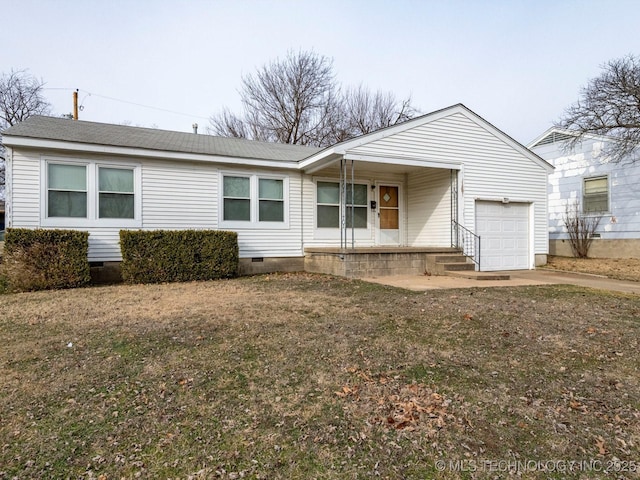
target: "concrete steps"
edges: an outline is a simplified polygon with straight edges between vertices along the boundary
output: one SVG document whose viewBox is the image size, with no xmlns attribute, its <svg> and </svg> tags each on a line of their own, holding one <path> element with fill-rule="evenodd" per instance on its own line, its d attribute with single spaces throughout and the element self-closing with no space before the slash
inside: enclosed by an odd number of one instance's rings
<svg viewBox="0 0 640 480">
<path fill-rule="evenodd" d="M 475 264 L 467 257 L 461 253 L 453 253 L 444 255 L 427 255 L 427 271 L 433 275 L 444 275 L 462 278 L 480 280 L 509 280 L 511 276 L 504 274 L 496 274 L 489 272 L 477 272 L 475 269 Z"/>
<path fill-rule="evenodd" d="M 464 271 L 448 271 L 446 275 L 455 277 L 475 280 L 484 281 L 506 280 L 510 280 L 510 274 L 499 274 L 490 272 Z"/>
</svg>

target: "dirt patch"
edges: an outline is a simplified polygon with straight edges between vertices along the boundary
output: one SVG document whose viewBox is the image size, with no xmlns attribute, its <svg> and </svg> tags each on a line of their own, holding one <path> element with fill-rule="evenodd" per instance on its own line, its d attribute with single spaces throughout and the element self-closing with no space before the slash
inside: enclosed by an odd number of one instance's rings
<svg viewBox="0 0 640 480">
<path fill-rule="evenodd" d="M 640 259 L 636 258 L 616 259 L 582 259 L 566 257 L 549 256 L 546 268 L 550 268 L 559 270 L 593 274 L 621 280 L 640 281 Z"/>
</svg>

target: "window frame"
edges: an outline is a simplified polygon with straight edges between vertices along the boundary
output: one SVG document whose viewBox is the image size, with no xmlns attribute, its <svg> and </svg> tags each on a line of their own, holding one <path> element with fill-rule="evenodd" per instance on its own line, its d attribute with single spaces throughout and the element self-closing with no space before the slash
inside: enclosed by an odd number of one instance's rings
<svg viewBox="0 0 640 480">
<path fill-rule="evenodd" d="M 220 188 L 222 197 L 220 205 L 221 205 L 221 222 L 227 224 L 236 223 L 240 223 L 244 224 L 252 221 L 252 198 L 251 175 L 247 174 L 223 174 L 220 179 Z M 238 200 L 249 200 L 249 220 L 225 220 L 225 199 Z M 234 178 L 244 178 L 249 180 L 249 196 L 245 197 L 225 196 L 224 189 L 224 183 L 225 177 Z"/>
<path fill-rule="evenodd" d="M 96 213 L 97 217 L 100 221 L 107 220 L 133 220 L 136 218 L 135 203 L 136 196 L 135 173 L 135 169 L 124 166 L 107 165 L 101 164 L 96 164 L 96 184 L 97 198 Z M 100 217 L 100 198 L 102 194 L 109 194 L 133 196 L 134 204 L 134 217 Z M 133 191 L 131 192 L 104 191 L 100 189 L 100 169 L 123 170 L 131 171 L 133 175 Z"/>
<path fill-rule="evenodd" d="M 317 191 L 318 183 L 331 183 L 340 184 L 339 179 L 324 177 L 313 177 L 314 223 L 314 239 L 334 240 L 340 237 L 340 223 L 335 227 L 318 227 L 318 193 Z M 358 227 L 354 228 L 354 234 L 356 239 L 361 240 L 370 240 L 375 219 L 370 207 L 370 203 L 372 199 L 371 188 L 371 181 L 355 178 L 354 184 L 366 186 L 367 198 L 365 205 L 354 205 L 359 208 L 366 208 L 367 216 L 366 227 Z M 340 221 L 343 207 L 339 198 L 339 203 L 334 205 L 323 203 L 319 205 L 338 206 L 339 220 Z M 351 227 L 347 227 L 347 231 L 351 231 Z M 351 204 L 346 206 L 347 210 Z"/>
<path fill-rule="evenodd" d="M 89 192 L 90 184 L 88 162 L 63 162 L 51 161 L 46 163 L 45 180 L 46 184 L 44 197 L 43 198 L 45 205 L 44 216 L 49 219 L 66 219 L 64 220 L 72 219 L 75 221 L 86 221 L 89 217 L 89 198 L 90 194 Z M 76 167 L 83 167 L 85 170 L 85 189 L 81 191 L 85 193 L 85 209 L 86 215 L 83 217 L 73 216 L 75 217 L 53 216 L 49 216 L 49 208 L 50 204 L 49 199 L 49 194 L 51 191 L 80 192 L 80 190 L 66 190 L 54 189 L 49 187 L 49 165 L 71 166 Z"/>
<path fill-rule="evenodd" d="M 141 164 L 107 159 L 101 160 L 95 160 L 76 158 L 49 156 L 42 156 L 41 161 L 41 173 L 40 221 L 42 227 L 79 227 L 83 228 L 96 227 L 110 227 L 121 228 L 142 226 L 141 213 L 142 202 L 141 169 Z M 48 217 L 49 203 L 48 194 L 49 190 L 48 183 L 49 164 L 60 165 L 85 166 L 87 178 L 87 217 Z M 99 218 L 99 171 L 100 167 L 131 170 L 133 174 L 134 218 Z"/>
<path fill-rule="evenodd" d="M 289 210 L 290 206 L 289 191 L 289 183 L 290 177 L 285 174 L 278 174 L 229 170 L 225 170 L 219 172 L 219 192 L 218 223 L 221 228 L 226 228 L 235 230 L 250 229 L 289 229 Z M 250 220 L 245 221 L 241 220 L 224 220 L 224 213 L 224 192 L 224 177 L 236 177 L 249 178 L 250 182 Z M 261 199 L 259 195 L 259 179 L 282 181 L 283 196 L 282 200 L 283 204 L 283 222 L 263 221 L 259 221 L 259 209 L 261 200 L 275 201 L 272 199 Z"/>
<path fill-rule="evenodd" d="M 588 216 L 597 216 L 610 213 L 611 206 L 610 205 L 610 184 L 609 175 L 599 175 L 587 177 L 583 177 L 582 182 L 582 214 Z M 606 200 L 607 204 L 605 210 L 594 210 L 586 211 L 586 200 L 588 196 L 586 192 L 586 186 L 588 181 L 602 180 L 606 180 L 607 189 L 606 191 Z M 589 196 L 593 196 L 600 195 L 604 196 L 605 194 L 589 194 Z"/>
</svg>

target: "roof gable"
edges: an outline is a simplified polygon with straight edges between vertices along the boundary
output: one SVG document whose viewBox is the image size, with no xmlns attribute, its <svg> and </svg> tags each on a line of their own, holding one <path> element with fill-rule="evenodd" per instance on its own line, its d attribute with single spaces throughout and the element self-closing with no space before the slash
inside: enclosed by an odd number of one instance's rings
<svg viewBox="0 0 640 480">
<path fill-rule="evenodd" d="M 533 162 L 546 169 L 552 171 L 554 167 L 536 154 L 485 120 L 462 104 L 457 104 L 452 106 L 426 114 L 396 125 L 392 126 L 349 140 L 339 143 L 323 150 L 308 158 L 301 161 L 301 168 L 313 168 L 314 164 L 320 164 L 334 157 L 346 154 L 347 152 L 381 140 L 391 136 L 400 134 L 409 130 L 438 121 L 443 118 L 458 114 L 462 115 Z"/>
</svg>

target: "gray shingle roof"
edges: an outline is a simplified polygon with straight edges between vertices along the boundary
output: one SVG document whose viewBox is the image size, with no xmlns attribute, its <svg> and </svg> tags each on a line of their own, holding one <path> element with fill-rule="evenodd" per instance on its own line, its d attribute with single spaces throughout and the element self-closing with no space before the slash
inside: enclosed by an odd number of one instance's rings
<svg viewBox="0 0 640 480">
<path fill-rule="evenodd" d="M 317 153 L 321 148 L 263 142 L 241 139 L 127 126 L 108 124 L 42 116 L 34 116 L 2 132 L 4 137 L 17 137 L 64 141 L 78 143 L 137 148 L 150 150 L 267 160 L 284 161 L 298 161 Z M 5 138 L 5 143 L 11 144 L 10 138 Z"/>
</svg>

